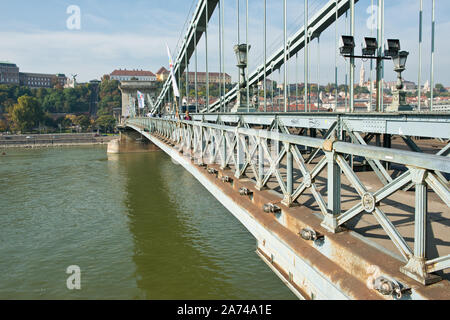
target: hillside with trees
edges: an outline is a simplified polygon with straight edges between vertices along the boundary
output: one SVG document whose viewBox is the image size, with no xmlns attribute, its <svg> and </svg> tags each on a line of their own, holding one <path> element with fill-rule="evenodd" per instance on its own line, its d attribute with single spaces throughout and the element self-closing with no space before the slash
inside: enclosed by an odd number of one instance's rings
<svg viewBox="0 0 450 320">
<path fill-rule="evenodd" d="M 45 88 L 31 89 L 27 87 L 14 85 L 0 85 L 0 132 L 43 132 L 48 132 L 87 131 L 97 130 L 110 132 L 114 130 L 115 122 L 112 109 L 121 108 L 121 94 L 118 88 L 119 82 L 105 78 L 99 85 L 94 83 L 80 84 L 73 88 L 63 88 L 59 85 L 52 88 Z"/>
</svg>

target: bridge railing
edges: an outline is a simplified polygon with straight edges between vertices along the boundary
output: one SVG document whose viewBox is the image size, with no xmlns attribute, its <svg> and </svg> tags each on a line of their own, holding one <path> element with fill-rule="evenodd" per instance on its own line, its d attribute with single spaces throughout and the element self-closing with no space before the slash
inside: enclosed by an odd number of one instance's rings
<svg viewBox="0 0 450 320">
<path fill-rule="evenodd" d="M 261 190 L 270 184 L 270 188 L 280 190 L 283 195 L 282 205 L 293 206 L 306 191 L 312 195 L 323 216 L 322 226 L 331 232 L 339 232 L 343 224 L 363 213 L 372 214 L 406 261 L 406 265 L 401 268 L 402 272 L 424 284 L 431 283 L 435 277 L 432 273 L 450 267 L 450 255 L 443 256 L 428 260 L 426 254 L 427 241 L 434 241 L 426 236 L 428 209 L 428 189 L 433 190 L 446 206 L 450 209 L 450 191 L 439 173 L 450 173 L 450 158 L 442 156 L 337 141 L 334 137 L 323 139 L 250 128 L 229 126 L 205 122 L 155 118 L 137 118 L 128 120 L 127 126 L 167 140 L 198 165 L 219 164 L 221 168 L 232 168 L 237 179 L 247 176 L 254 180 L 256 189 Z M 402 188 L 411 183 L 415 186 L 414 245 L 413 250 L 380 206 L 380 202 L 398 192 L 403 192 Z M 404 172 L 376 191 L 369 191 L 370 187 L 365 185 L 346 160 L 347 155 L 359 156 L 378 161 L 404 165 Z M 356 191 L 359 198 L 358 202 L 349 209 L 342 211 L 341 182 L 342 173 Z M 307 149 L 321 149 L 325 156 L 318 157 L 316 162 L 308 164 L 303 155 Z M 325 200 L 323 192 L 319 191 L 317 177 L 326 170 L 327 191 Z"/>
</svg>

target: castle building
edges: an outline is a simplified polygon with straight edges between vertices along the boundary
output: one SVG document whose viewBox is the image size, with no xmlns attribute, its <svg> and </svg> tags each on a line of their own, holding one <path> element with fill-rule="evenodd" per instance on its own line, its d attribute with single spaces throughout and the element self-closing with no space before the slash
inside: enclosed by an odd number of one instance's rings
<svg viewBox="0 0 450 320">
<path fill-rule="evenodd" d="M 27 86 L 31 88 L 52 88 L 58 84 L 64 86 L 66 82 L 67 78 L 64 74 L 53 74 L 33 73 L 19 72 L 19 68 L 16 64 L 8 62 L 0 62 L 0 84 L 16 85 Z"/>
</svg>

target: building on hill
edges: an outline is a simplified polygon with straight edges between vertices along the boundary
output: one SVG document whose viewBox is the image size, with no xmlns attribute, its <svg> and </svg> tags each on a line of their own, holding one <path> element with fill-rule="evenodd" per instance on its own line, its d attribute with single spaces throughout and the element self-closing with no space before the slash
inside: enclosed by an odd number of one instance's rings
<svg viewBox="0 0 450 320">
<path fill-rule="evenodd" d="M 20 72 L 19 76 L 20 80 L 20 85 L 25 86 L 32 88 L 52 88 L 56 85 L 64 86 L 67 80 L 66 76 L 63 74 L 58 74 L 54 75 L 52 74 L 30 73 L 24 73 Z"/>
<path fill-rule="evenodd" d="M 273 89 L 273 81 L 267 78 L 266 79 L 266 91 L 267 91 L 271 92 Z M 264 80 L 262 80 L 258 82 L 258 90 L 264 90 Z M 295 83 L 294 86 L 294 91 L 295 89 Z"/>
<path fill-rule="evenodd" d="M 162 82 L 166 81 L 169 76 L 170 72 L 166 69 L 167 68 L 161 67 L 156 74 L 157 80 L 157 81 Z"/>
<path fill-rule="evenodd" d="M 0 84 L 19 85 L 23 86 L 27 86 L 31 88 L 52 88 L 56 85 L 64 86 L 67 80 L 66 76 L 63 74 L 53 74 L 33 73 L 19 72 L 19 68 L 16 64 L 8 62 L 0 62 Z"/>
<path fill-rule="evenodd" d="M 226 73 L 209 72 L 208 75 L 209 75 L 209 79 L 208 79 L 210 84 L 216 84 L 223 83 L 223 76 L 225 76 L 225 83 L 227 84 L 231 84 L 231 76 Z M 206 84 L 206 72 L 197 72 L 197 83 L 202 84 Z M 189 72 L 188 75 L 188 82 L 191 84 L 195 83 L 195 72 Z M 182 75 L 185 76 L 185 73 Z"/>
<path fill-rule="evenodd" d="M 110 79 L 112 80 L 125 81 L 130 81 L 134 80 L 139 81 L 148 81 L 153 82 L 157 80 L 155 74 L 150 71 L 138 70 L 125 70 L 120 69 L 118 70 L 114 70 L 110 75 Z"/>
<path fill-rule="evenodd" d="M 56 74 L 54 80 L 56 83 L 63 87 L 67 81 L 68 78 L 64 75 L 66 74 Z"/>
<path fill-rule="evenodd" d="M 417 86 L 415 82 L 410 81 L 406 80 L 403 80 L 403 91 L 412 92 L 416 90 L 417 90 Z M 397 81 L 390 81 L 385 83 L 387 84 L 389 90 L 394 91 L 398 89 L 396 89 Z"/>
<path fill-rule="evenodd" d="M 19 85 L 20 81 L 19 76 L 19 69 L 16 64 L 15 64 L 8 62 L 1 62 L 0 60 L 0 84 L 12 84 Z"/>
</svg>

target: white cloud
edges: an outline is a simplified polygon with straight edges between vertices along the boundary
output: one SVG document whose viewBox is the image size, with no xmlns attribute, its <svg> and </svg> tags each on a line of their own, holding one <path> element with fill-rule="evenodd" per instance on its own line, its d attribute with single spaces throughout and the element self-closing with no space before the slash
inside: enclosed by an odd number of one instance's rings
<svg viewBox="0 0 450 320">
<path fill-rule="evenodd" d="M 0 37 L 2 41 L 2 48 L 0 55 L 2 59 L 13 61 L 20 67 L 21 71 L 31 72 L 55 73 L 60 72 L 68 74 L 73 73 L 79 73 L 81 81 L 87 81 L 95 78 L 99 78 L 104 74 L 109 73 L 116 68 L 138 68 L 155 70 L 167 62 L 165 47 L 165 42 L 174 43 L 177 39 L 155 34 L 151 35 L 144 35 L 125 33 L 106 34 L 66 31 L 68 32 L 42 32 L 34 33 L 12 32 L 0 32 Z"/>
<path fill-rule="evenodd" d="M 110 21 L 102 17 L 92 14 L 88 13 L 83 15 L 83 19 L 97 26 L 104 27 L 109 27 L 113 24 Z"/>
</svg>

